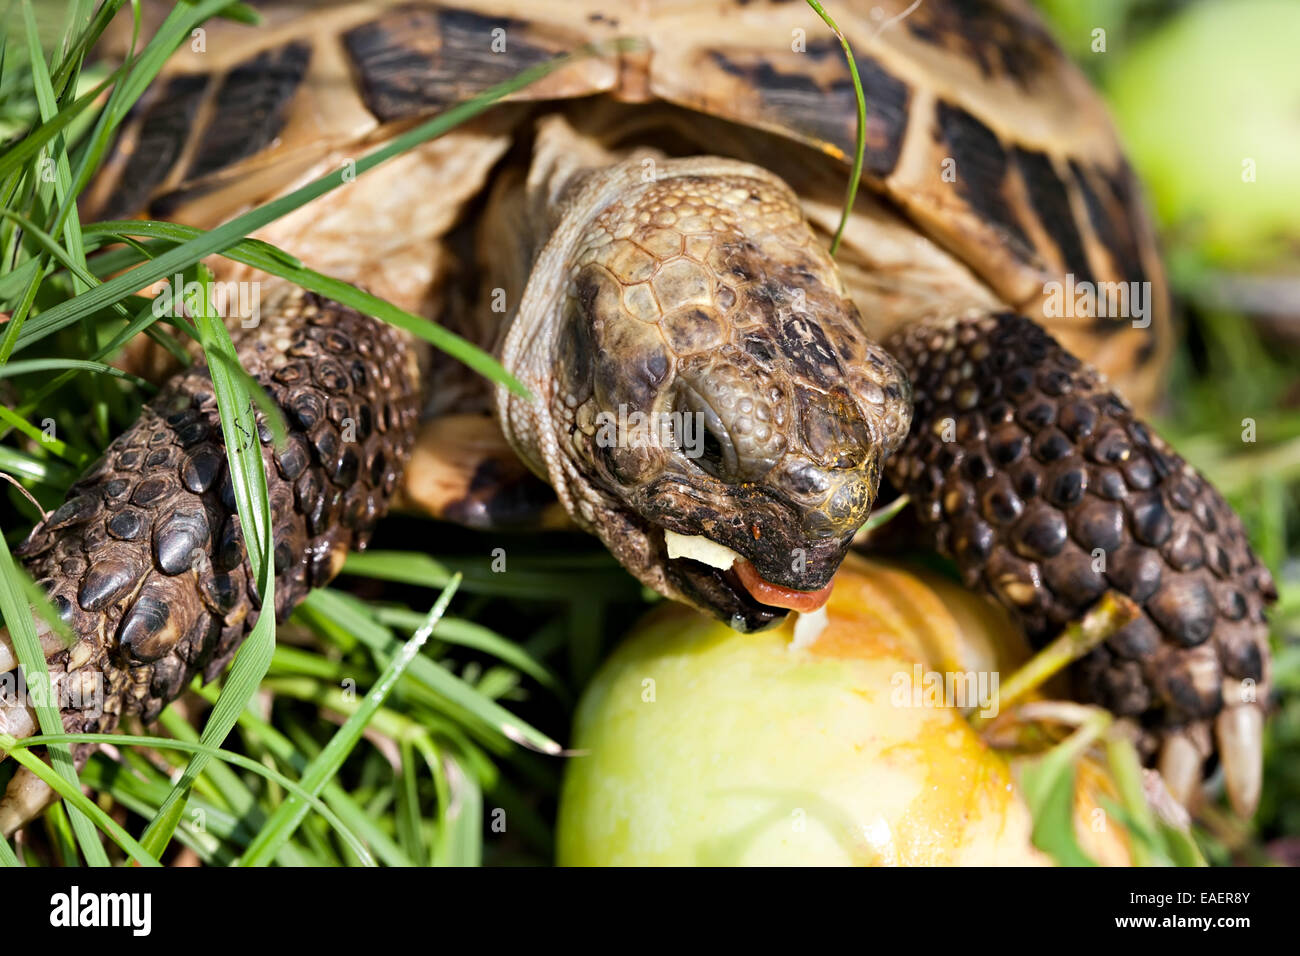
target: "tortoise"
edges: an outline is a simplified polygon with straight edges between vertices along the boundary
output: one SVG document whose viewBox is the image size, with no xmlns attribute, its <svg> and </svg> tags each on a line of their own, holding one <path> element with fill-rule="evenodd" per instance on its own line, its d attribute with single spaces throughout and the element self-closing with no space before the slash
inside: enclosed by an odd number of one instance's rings
<svg viewBox="0 0 1300 956">
<path fill-rule="evenodd" d="M 1175 335 L 1161 263 L 1137 183 L 1099 99 L 1026 4 L 1015 0 L 843 0 L 834 11 L 851 45 L 866 95 L 865 170 L 836 255 L 829 253 L 858 132 L 854 90 L 841 46 L 805 3 L 776 0 L 647 0 L 615 7 L 592 0 L 270 4 L 260 28 L 212 22 L 204 43 L 179 51 L 134 110 L 82 207 L 93 218 L 146 215 L 206 228 L 351 161 L 420 121 L 539 63 L 624 36 L 641 42 L 573 59 L 475 119 L 359 177 L 256 233 L 319 271 L 365 287 L 490 349 L 530 394 L 488 384 L 390 326 L 318 295 L 222 261 L 219 279 L 263 283 L 259 318 L 232 330 L 241 362 L 285 412 L 290 440 L 278 448 L 260 428 L 274 522 L 277 618 L 334 575 L 394 502 L 476 528 L 546 526 L 564 519 L 596 535 L 639 581 L 747 632 L 817 608 L 881 491 L 908 496 L 920 536 L 1042 643 L 1085 614 L 1108 589 L 1130 596 L 1141 613 L 1072 668 L 1076 694 L 1132 720 L 1142 753 L 1185 803 L 1217 759 L 1237 812 L 1251 814 L 1260 790 L 1261 728 L 1270 667 L 1265 610 L 1276 591 L 1228 504 L 1140 418 L 1158 397 Z M 258 617 L 211 381 L 201 363 L 176 374 L 18 550 L 78 641 L 67 648 L 43 625 L 50 670 L 70 684 L 103 675 L 103 708 L 63 711 L 69 731 L 107 731 L 127 712 L 149 721 L 197 675 L 217 676 Z M 0 805 L 6 832 L 40 810 L 49 794 L 23 770 Z M 32 733 L 31 715 L 13 706 L 2 717 L 10 733 Z M 0 666 L 16 666 L 6 640 Z"/>
</svg>

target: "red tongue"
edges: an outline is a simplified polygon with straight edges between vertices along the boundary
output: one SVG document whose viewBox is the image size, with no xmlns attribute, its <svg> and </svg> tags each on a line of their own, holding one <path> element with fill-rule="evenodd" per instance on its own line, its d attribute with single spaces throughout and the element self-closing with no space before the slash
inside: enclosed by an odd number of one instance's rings
<svg viewBox="0 0 1300 956">
<path fill-rule="evenodd" d="M 765 605 L 784 608 L 805 613 L 817 610 L 827 602 L 834 584 L 833 580 L 820 590 L 811 592 L 792 589 L 771 583 L 762 577 L 750 562 L 744 559 L 737 559 L 732 566 L 740 582 L 756 601 Z"/>
</svg>

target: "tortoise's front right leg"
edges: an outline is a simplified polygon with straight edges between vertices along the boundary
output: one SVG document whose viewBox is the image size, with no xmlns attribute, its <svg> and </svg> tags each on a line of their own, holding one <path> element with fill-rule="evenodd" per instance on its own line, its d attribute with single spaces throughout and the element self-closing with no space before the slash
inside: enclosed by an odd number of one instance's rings
<svg viewBox="0 0 1300 956">
<path fill-rule="evenodd" d="M 63 715 L 68 732 L 106 732 L 127 712 L 151 721 L 200 671 L 209 680 L 222 670 L 259 617 L 258 592 L 247 560 L 228 471 L 221 424 L 208 370 L 200 365 L 177 375 L 68 493 L 67 501 L 34 530 L 17 552 L 77 640 L 68 648 L 52 632 L 43 636 L 50 672 L 66 693 Z M 395 489 L 415 435 L 419 411 L 418 374 L 412 350 L 394 328 L 296 288 L 265 307 L 258 327 L 234 331 L 240 361 L 282 409 L 289 431 L 288 443 L 277 451 L 264 424 L 258 436 L 263 452 L 272 516 L 277 618 L 285 618 L 308 591 L 336 575 L 349 549 L 363 547 Z M 44 792 L 25 771 L 16 776 L 0 807 L 0 826 L 8 833 L 44 805 Z M 34 732 L 34 721 L 22 702 L 0 704 L 0 725 L 19 737 Z M 7 633 L 0 631 L 0 672 L 18 666 Z"/>
<path fill-rule="evenodd" d="M 887 345 L 908 371 L 914 390 L 914 421 L 906 444 L 887 464 L 890 481 L 911 497 L 938 550 L 954 558 L 968 586 L 983 589 L 1014 613 L 1033 641 L 1044 642 L 1081 615 L 1109 588 L 1133 597 L 1145 613 L 1075 665 L 1081 696 L 1142 724 L 1148 756 L 1155 757 L 1174 795 L 1187 804 L 1201 781 L 1202 766 L 1217 744 L 1233 806 L 1244 817 L 1254 812 L 1261 785 L 1262 712 L 1269 686 L 1269 650 L 1264 608 L 1277 597 L 1272 578 L 1250 549 L 1239 519 L 1214 488 L 1134 415 L 1097 373 L 1070 354 L 1031 320 L 1014 314 L 977 315 L 901 329 Z"/>
</svg>

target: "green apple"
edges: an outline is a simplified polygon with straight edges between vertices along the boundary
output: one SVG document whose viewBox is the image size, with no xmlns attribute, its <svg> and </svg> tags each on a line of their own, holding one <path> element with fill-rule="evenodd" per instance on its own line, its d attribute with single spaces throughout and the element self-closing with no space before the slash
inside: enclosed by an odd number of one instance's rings
<svg viewBox="0 0 1300 956">
<path fill-rule="evenodd" d="M 1300 74 L 1295 43 L 1300 34 L 1300 5 L 1292 0 L 1234 0 L 1192 4 L 1130 51 L 1115 49 L 1107 55 L 1120 57 L 1105 82 L 1118 125 L 1168 238 L 1178 248 L 1194 252 L 1205 262 L 1227 269 L 1268 270 L 1294 263 L 1300 240 Z"/>
<path fill-rule="evenodd" d="M 987 747 L 957 708 L 935 705 L 914 689 L 922 673 L 1008 670 L 1027 656 L 1023 642 L 1001 612 L 944 578 L 852 557 L 837 577 L 826 628 L 812 641 L 795 642 L 792 625 L 760 634 L 741 634 L 679 606 L 660 607 L 615 651 L 588 689 L 577 713 L 573 756 L 564 781 L 558 824 L 558 862 L 563 865 L 1036 864 L 1046 861 L 1030 842 L 1031 819 L 1004 757 Z"/>
</svg>

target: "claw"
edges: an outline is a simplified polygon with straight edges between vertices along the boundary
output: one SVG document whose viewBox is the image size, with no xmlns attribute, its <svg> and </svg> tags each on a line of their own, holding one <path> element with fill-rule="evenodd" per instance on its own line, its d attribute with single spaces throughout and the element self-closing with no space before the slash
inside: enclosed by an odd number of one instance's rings
<svg viewBox="0 0 1300 956">
<path fill-rule="evenodd" d="M 46 658 L 64 649 L 66 645 L 60 635 L 38 614 L 32 611 L 37 635 Z M 20 665 L 7 628 L 0 627 L 0 673 L 6 673 L 15 669 Z"/>
<path fill-rule="evenodd" d="M 54 792 L 47 784 L 25 767 L 19 767 L 10 781 L 0 801 L 0 834 L 7 838 L 20 827 L 42 812 L 54 797 Z M 16 738 L 28 737 L 37 731 L 35 713 L 27 706 L 14 702 L 9 702 L 0 706 L 0 731 Z M 0 750 L 0 760 L 7 755 L 5 751 Z"/>
<path fill-rule="evenodd" d="M 55 798 L 55 792 L 48 784 L 25 767 L 19 767 L 0 800 L 0 833 L 6 838 L 46 809 Z"/>
<path fill-rule="evenodd" d="M 1162 822 L 1182 832 L 1187 832 L 1190 827 L 1191 818 L 1184 806 L 1175 799 L 1170 792 L 1167 784 L 1159 772 L 1143 768 L 1143 790 L 1149 804 Z"/>
<path fill-rule="evenodd" d="M 1184 808 L 1191 810 L 1199 791 L 1201 780 L 1202 755 L 1189 736 L 1181 732 L 1175 732 L 1167 735 L 1159 757 L 1159 771 L 1169 792 Z"/>
<path fill-rule="evenodd" d="M 30 736 L 35 733 L 36 727 L 35 713 L 26 705 L 13 702 L 6 702 L 0 705 L 0 732 L 15 738 L 22 738 Z M 0 757 L 5 756 L 4 751 L 0 751 Z"/>
<path fill-rule="evenodd" d="M 1216 718 L 1215 729 L 1230 802 L 1236 814 L 1243 819 L 1250 819 L 1258 805 L 1262 782 L 1262 713 L 1258 707 L 1249 703 L 1225 708 Z"/>
</svg>

